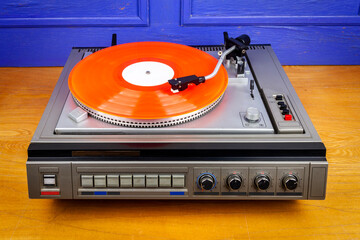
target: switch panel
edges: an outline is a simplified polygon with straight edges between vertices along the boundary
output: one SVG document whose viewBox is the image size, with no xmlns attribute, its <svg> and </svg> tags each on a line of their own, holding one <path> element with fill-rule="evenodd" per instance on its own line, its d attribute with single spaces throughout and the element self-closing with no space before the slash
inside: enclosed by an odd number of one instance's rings
<svg viewBox="0 0 360 240">
<path fill-rule="evenodd" d="M 278 133 L 282 134 L 282 133 L 286 134 L 295 133 L 304 133 L 304 130 L 302 126 L 298 117 L 297 117 L 290 100 L 289 97 L 282 93 L 275 93 L 269 90 L 265 89 L 264 88 L 264 92 L 266 101 L 265 102 L 270 110 L 274 126 Z"/>
<path fill-rule="evenodd" d="M 268 162 L 247 162 L 223 161 L 221 162 L 206 162 L 212 167 L 202 167 L 203 162 L 187 165 L 187 167 L 172 167 L 161 162 L 155 167 L 122 167 L 113 163 L 108 167 L 91 166 L 92 162 L 86 162 L 87 166 L 82 168 L 82 163 L 78 165 L 74 164 L 72 172 L 72 179 L 75 179 L 73 187 L 73 197 L 78 199 L 91 198 L 130 199 L 143 198 L 160 199 L 175 198 L 198 199 L 313 199 L 322 199 L 325 195 L 326 185 L 327 165 L 322 162 L 292 162 L 288 161 Z M 62 190 L 58 175 L 61 171 L 57 173 L 41 173 L 39 195 L 43 198 L 62 198 Z M 318 174 L 318 169 L 321 169 L 321 174 Z"/>
</svg>

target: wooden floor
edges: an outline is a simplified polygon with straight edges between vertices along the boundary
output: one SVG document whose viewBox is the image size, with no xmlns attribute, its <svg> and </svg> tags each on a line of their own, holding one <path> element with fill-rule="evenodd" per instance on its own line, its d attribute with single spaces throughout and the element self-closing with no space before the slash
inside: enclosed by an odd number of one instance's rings
<svg viewBox="0 0 360 240">
<path fill-rule="evenodd" d="M 0 238 L 9 239 L 113 239 L 284 239 L 360 239 L 360 66 L 287 66 L 285 69 L 299 96 L 327 148 L 327 157 L 329 164 L 327 198 L 323 201 L 134 201 L 28 200 L 25 163 L 27 156 L 26 150 L 62 68 L 0 68 Z"/>
</svg>

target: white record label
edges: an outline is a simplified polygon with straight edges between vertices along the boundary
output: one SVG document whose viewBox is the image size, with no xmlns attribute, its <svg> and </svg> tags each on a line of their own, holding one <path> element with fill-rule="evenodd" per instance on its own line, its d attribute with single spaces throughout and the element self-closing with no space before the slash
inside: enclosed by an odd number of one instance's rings
<svg viewBox="0 0 360 240">
<path fill-rule="evenodd" d="M 174 74 L 174 70 L 169 66 L 163 63 L 151 61 L 145 61 L 136 63 L 130 65 L 125 68 L 122 73 L 124 80 L 134 85 L 141 86 L 155 86 L 163 84 L 167 82 L 173 78 Z"/>
</svg>

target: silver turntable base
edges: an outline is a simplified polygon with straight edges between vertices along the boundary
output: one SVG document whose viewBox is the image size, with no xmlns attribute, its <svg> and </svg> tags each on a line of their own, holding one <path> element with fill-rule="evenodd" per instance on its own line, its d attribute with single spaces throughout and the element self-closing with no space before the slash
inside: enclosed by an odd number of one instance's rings
<svg viewBox="0 0 360 240">
<path fill-rule="evenodd" d="M 69 93 L 55 130 L 56 134 L 142 134 L 146 133 L 157 134 L 175 134 L 179 133 L 186 134 L 196 133 L 205 134 L 228 133 L 240 134 L 242 133 L 246 134 L 250 133 L 273 134 L 274 130 L 272 126 L 268 115 L 257 88 L 254 89 L 254 99 L 250 98 L 249 85 L 249 78 L 230 78 L 228 87 L 221 102 L 211 111 L 205 115 L 199 118 L 186 123 L 169 127 L 157 128 L 138 128 L 122 127 L 104 122 L 90 116 L 86 119 L 78 123 L 74 121 L 68 116 L 70 112 L 74 110 L 77 106 Z M 260 121 L 255 123 L 250 123 L 245 120 L 244 116 L 248 107 L 254 107 L 258 109 L 260 113 Z"/>
</svg>

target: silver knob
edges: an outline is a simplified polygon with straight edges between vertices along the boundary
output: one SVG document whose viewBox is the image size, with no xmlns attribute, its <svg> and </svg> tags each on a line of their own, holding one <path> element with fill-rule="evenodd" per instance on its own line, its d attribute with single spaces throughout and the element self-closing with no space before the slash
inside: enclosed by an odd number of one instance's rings
<svg viewBox="0 0 360 240">
<path fill-rule="evenodd" d="M 283 185 L 286 190 L 294 190 L 296 189 L 298 184 L 298 180 L 296 176 L 289 174 L 284 177 L 282 181 Z"/>
<path fill-rule="evenodd" d="M 227 183 L 228 187 L 232 190 L 236 190 L 240 189 L 242 182 L 242 180 L 240 176 L 236 174 L 231 174 L 227 179 Z"/>
<path fill-rule="evenodd" d="M 265 190 L 269 188 L 270 186 L 270 180 L 268 176 L 264 175 L 259 175 L 255 178 L 254 182 L 256 186 L 259 190 Z"/>
<path fill-rule="evenodd" d="M 254 107 L 248 107 L 246 113 L 245 117 L 247 121 L 251 122 L 255 122 L 259 121 L 260 117 L 260 113 L 258 109 Z"/>
<path fill-rule="evenodd" d="M 204 174 L 200 176 L 198 183 L 201 189 L 206 190 L 210 190 L 214 188 L 216 183 L 216 182 L 213 176 L 209 174 Z"/>
</svg>

